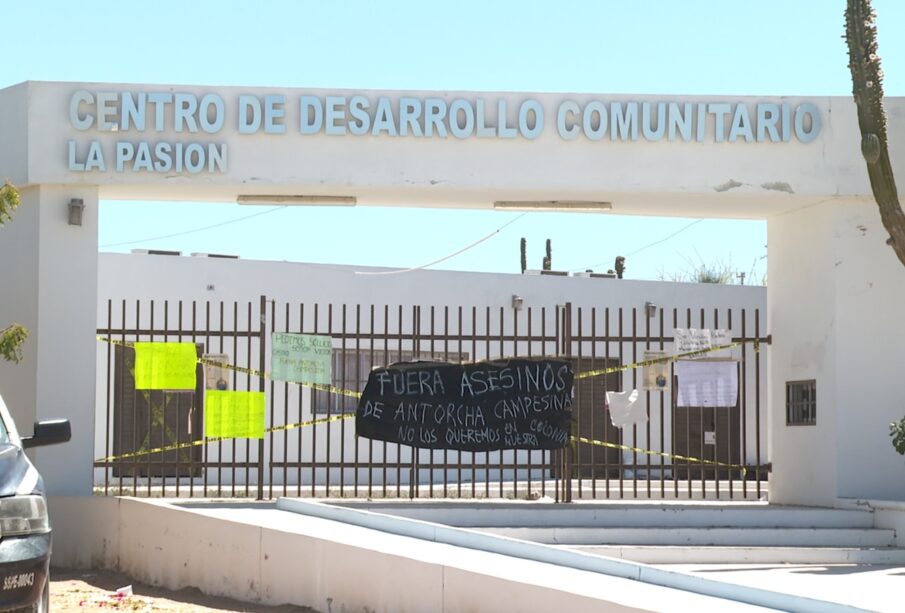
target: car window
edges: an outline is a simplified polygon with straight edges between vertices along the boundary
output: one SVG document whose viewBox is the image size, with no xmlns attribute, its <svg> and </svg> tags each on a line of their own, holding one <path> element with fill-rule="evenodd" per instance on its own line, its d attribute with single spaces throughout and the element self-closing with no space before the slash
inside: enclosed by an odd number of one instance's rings
<svg viewBox="0 0 905 613">
<path fill-rule="evenodd" d="M 5 444 L 9 442 L 9 438 L 8 433 L 3 420 L 0 416 L 0 444 Z"/>
</svg>

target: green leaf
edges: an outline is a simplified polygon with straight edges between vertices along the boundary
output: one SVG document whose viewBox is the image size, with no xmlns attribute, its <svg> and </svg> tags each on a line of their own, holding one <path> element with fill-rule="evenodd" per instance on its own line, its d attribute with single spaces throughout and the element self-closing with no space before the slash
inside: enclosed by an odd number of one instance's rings
<svg viewBox="0 0 905 613">
<path fill-rule="evenodd" d="M 0 355 L 4 360 L 17 363 L 23 359 L 22 346 L 28 335 L 28 331 L 22 326 L 17 324 L 13 324 L 0 332 Z"/>
<path fill-rule="evenodd" d="M 18 206 L 20 202 L 19 194 L 11 183 L 7 180 L 0 188 L 0 226 L 3 226 L 5 222 L 11 220 L 12 214 Z"/>
</svg>

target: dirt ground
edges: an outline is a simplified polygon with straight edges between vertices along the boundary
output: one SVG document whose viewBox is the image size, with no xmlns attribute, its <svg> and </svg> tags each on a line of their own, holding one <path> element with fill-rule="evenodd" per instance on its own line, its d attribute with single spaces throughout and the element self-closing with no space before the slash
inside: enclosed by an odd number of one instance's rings
<svg viewBox="0 0 905 613">
<path fill-rule="evenodd" d="M 261 613 L 318 613 L 313 609 L 289 605 L 273 607 L 245 603 L 225 598 L 208 596 L 193 588 L 172 591 L 140 584 L 121 574 L 105 571 L 76 571 L 54 568 L 51 573 L 50 599 L 52 612 L 81 611 L 85 612 L 117 610 L 143 612 L 238 612 Z M 117 590 L 128 585 L 132 586 L 132 595 L 118 595 Z"/>
</svg>

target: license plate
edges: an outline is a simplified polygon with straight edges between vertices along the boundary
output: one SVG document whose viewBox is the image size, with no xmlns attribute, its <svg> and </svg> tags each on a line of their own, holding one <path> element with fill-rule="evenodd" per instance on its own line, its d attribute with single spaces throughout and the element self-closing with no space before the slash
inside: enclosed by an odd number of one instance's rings
<svg viewBox="0 0 905 613">
<path fill-rule="evenodd" d="M 35 571 L 10 575 L 3 578 L 2 590 L 4 591 L 17 589 L 25 587 L 31 587 L 34 585 L 35 575 Z"/>
</svg>

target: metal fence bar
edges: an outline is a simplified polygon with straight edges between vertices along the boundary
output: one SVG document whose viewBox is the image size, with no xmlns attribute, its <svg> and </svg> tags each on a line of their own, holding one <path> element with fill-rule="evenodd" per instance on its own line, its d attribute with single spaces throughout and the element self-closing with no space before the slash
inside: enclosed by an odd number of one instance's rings
<svg viewBox="0 0 905 613">
<path fill-rule="evenodd" d="M 597 397 L 597 384 L 592 380 L 590 390 L 590 404 L 592 408 L 592 416 L 590 428 L 590 432 L 592 440 L 601 440 L 606 439 L 606 421 L 608 417 L 604 409 L 603 413 L 604 432 L 600 433 L 597 427 L 598 420 L 593 417 L 599 407 L 605 406 L 602 400 Z M 597 499 L 597 483 L 598 479 L 597 468 L 598 445 L 589 445 L 590 465 L 591 495 L 592 499 Z M 590 359 L 590 369 L 596 369 L 600 366 L 598 361 L 597 350 L 598 342 L 592 341 L 590 347 L 591 354 Z M 590 310 L 590 331 L 592 338 L 597 336 L 597 308 L 593 306 Z M 604 383 L 606 380 L 606 375 L 604 375 Z M 607 451 L 603 450 L 604 456 Z"/>
<path fill-rule="evenodd" d="M 499 333 L 498 337 L 499 347 L 499 357 L 501 358 L 505 357 L 505 352 L 504 329 L 505 323 L 504 319 L 505 315 L 505 307 L 501 306 L 499 308 Z M 497 452 L 498 464 L 498 478 L 499 496 L 501 499 L 504 495 L 504 471 L 502 467 L 503 463 L 503 450 Z"/>
<path fill-rule="evenodd" d="M 609 499 L 611 495 L 610 486 L 610 464 L 609 460 L 610 454 L 607 449 L 604 453 L 605 494 L 605 498 Z M 610 308 L 605 306 L 604 318 L 605 338 L 609 339 L 610 333 Z M 610 356 L 610 340 L 604 340 L 604 359 L 608 368 L 611 363 Z M 617 373 L 615 377 L 610 377 L 610 374 L 605 375 L 605 387 L 606 391 L 619 391 L 617 390 L 610 390 L 610 381 L 618 379 L 621 380 L 621 373 Z M 617 434 L 617 442 L 621 444 L 622 439 L 621 430 Z M 605 420 L 610 418 L 608 412 L 604 417 Z M 604 428 L 606 432 L 606 421 L 604 421 Z"/>
<path fill-rule="evenodd" d="M 561 490 L 562 467 L 561 454 L 561 450 L 555 449 L 550 451 L 549 455 L 550 459 L 551 475 L 553 478 L 554 500 L 557 504 L 562 501 Z M 552 308 L 553 314 L 552 318 L 555 338 L 552 350 L 552 355 L 558 356 L 562 356 L 562 344 L 560 340 L 561 331 L 560 326 L 560 306 L 558 305 Z M 546 317 L 542 317 L 542 330 L 546 330 Z M 546 342 L 543 347 L 545 354 L 547 350 Z M 547 307 L 542 307 L 543 311 Z"/>
<path fill-rule="evenodd" d="M 348 389 L 346 350 L 347 332 L 347 304 L 341 304 L 341 312 L 340 351 L 343 358 L 340 362 L 340 380 L 342 389 Z M 340 431 L 340 484 L 339 486 L 340 498 L 344 497 L 345 489 L 346 459 L 346 445 L 345 430 L 346 420 L 344 419 L 339 421 Z M 344 400 L 339 409 L 339 413 L 344 413 L 346 409 Z M 357 352 L 355 356 L 357 362 L 358 357 Z"/>
<path fill-rule="evenodd" d="M 659 458 L 660 468 L 660 494 L 661 498 L 665 498 L 665 474 L 666 470 L 665 457 L 666 450 L 665 441 L 665 394 L 662 389 L 658 394 L 659 398 L 659 414 L 660 426 L 659 449 L 661 454 Z M 664 352 L 664 308 L 658 308 L 659 335 L 658 350 Z"/>
<path fill-rule="evenodd" d="M 477 360 L 477 307 L 473 306 L 471 310 L 472 333 L 471 336 L 471 360 Z M 471 497 L 476 499 L 477 472 L 476 467 L 476 452 L 471 452 L 469 453 L 471 460 Z"/>
<path fill-rule="evenodd" d="M 577 444 L 572 443 L 563 449 L 563 454 L 565 458 L 564 477 L 564 502 L 572 502 L 573 498 L 573 493 L 572 484 L 574 460 L 573 454 Z M 564 355 L 567 359 L 572 357 L 572 305 L 570 301 L 565 304 L 563 323 L 563 329 Z"/>
<path fill-rule="evenodd" d="M 360 381 L 362 375 L 360 366 L 361 344 L 361 305 L 357 303 L 355 311 L 356 328 L 355 343 L 355 378 L 356 382 Z M 354 496 L 358 498 L 359 490 L 359 465 L 360 461 L 359 452 L 360 445 L 356 432 L 354 440 Z"/>
<path fill-rule="evenodd" d="M 194 400 L 189 417 L 189 424 L 192 426 L 191 437 L 193 441 L 197 437 L 202 439 L 204 435 L 203 424 L 201 426 L 201 433 L 198 432 L 194 421 L 197 415 L 203 416 L 203 400 L 196 397 Z M 198 453 L 190 453 L 189 482 L 189 498 L 194 497 L 195 475 L 198 468 L 196 458 Z M 197 316 L 196 301 L 191 301 L 191 342 L 197 345 Z"/>
<path fill-rule="evenodd" d="M 210 348 L 210 334 L 211 328 L 210 321 L 211 305 L 208 300 L 205 304 L 205 346 Z M 202 472 L 203 476 L 203 494 L 206 498 L 208 495 L 208 479 L 209 477 L 207 468 L 204 468 Z M 203 461 L 206 466 L 209 461 L 209 455 L 210 445 L 203 445 Z"/>
<path fill-rule="evenodd" d="M 577 495 L 579 499 L 584 496 L 583 487 L 584 465 L 582 461 L 583 456 L 582 451 L 582 447 L 588 447 L 583 443 L 577 442 L 573 445 L 577 452 L 575 460 L 575 465 L 577 469 Z M 575 369 L 576 373 L 581 371 L 581 367 L 584 363 L 583 354 L 583 343 L 579 340 L 576 344 L 575 359 L 571 361 L 579 366 Z M 573 413 L 573 420 L 576 435 L 583 436 L 582 421 L 582 415 L 583 411 L 579 410 Z M 583 386 L 579 385 L 574 388 L 575 401 L 577 407 L 581 407 L 584 400 Z M 582 325 L 583 321 L 583 314 L 582 307 L 577 307 L 577 334 L 580 339 L 583 335 Z M 570 335 L 573 331 L 571 325 L 569 329 Z M 593 380 L 591 384 L 593 387 Z"/>
<path fill-rule="evenodd" d="M 261 374 L 266 370 L 266 347 L 267 343 L 266 310 L 267 304 L 266 297 L 262 295 L 259 301 L 258 319 L 259 323 L 259 360 L 258 391 L 265 392 L 266 386 L 265 380 Z M 261 438 L 258 443 L 257 500 L 264 500 L 265 450 L 265 438 Z M 249 303 L 249 329 L 251 329 L 251 303 Z M 249 335 L 249 361 L 251 361 L 251 339 Z M 271 425 L 275 425 L 273 421 L 273 410 L 271 410 Z M 272 473 L 271 471 L 270 485 L 272 498 Z M 273 449 L 271 436 L 271 442 L 271 458 Z"/>
<path fill-rule="evenodd" d="M 485 309 L 485 358 L 489 358 L 491 354 L 490 349 L 491 335 L 490 337 L 491 323 L 491 309 L 488 305 Z M 485 497 L 490 498 L 490 452 L 484 452 L 484 464 L 485 486 Z"/>
<path fill-rule="evenodd" d="M 719 440 L 718 433 L 718 417 L 716 408 L 710 408 L 708 412 L 712 417 L 711 425 L 714 433 L 714 443 L 712 446 L 712 455 L 709 459 L 714 462 L 718 461 Z M 720 469 L 717 465 L 713 465 L 713 469 L 715 492 L 715 498 L 720 499 Z M 718 309 L 714 308 L 713 313 L 713 329 L 719 329 L 719 318 Z M 701 458 L 706 458 L 705 450 L 707 446 L 706 443 L 702 448 Z M 731 451 L 728 457 L 728 462 L 731 463 Z M 732 410 L 730 407 L 727 413 L 731 416 Z M 702 437 L 706 435 L 702 431 Z M 702 476 L 705 474 L 702 469 Z M 702 409 L 702 416 L 704 412 Z"/>
<path fill-rule="evenodd" d="M 632 423 L 632 472 L 633 476 L 632 483 L 632 490 L 634 499 L 638 497 L 638 460 L 636 448 L 639 448 L 637 423 Z M 632 339 L 631 343 L 632 363 L 638 362 L 637 351 L 637 309 L 632 306 L 631 315 L 631 319 Z M 638 388 L 637 381 L 638 369 L 632 369 L 631 374 L 632 384 L 631 388 L 634 390 Z"/>
<path fill-rule="evenodd" d="M 619 365 L 625 365 L 625 354 L 623 349 L 624 337 L 623 331 L 624 329 L 624 324 L 623 307 L 618 307 L 618 331 L 619 339 L 617 347 L 618 347 Z M 620 448 L 618 464 L 619 470 L 619 495 L 620 499 L 625 497 L 624 483 L 625 467 L 625 455 Z M 619 391 L 624 391 L 625 376 L 623 372 L 619 374 L 620 384 Z M 625 428 L 620 429 L 621 435 L 620 443 L 625 445 Z"/>
<path fill-rule="evenodd" d="M 316 463 L 312 462 L 311 467 L 311 496 L 316 497 L 317 472 Z M 311 451 L 312 459 L 316 459 L 318 450 L 317 445 L 317 433 L 319 429 L 317 426 L 311 427 L 312 439 L 312 449 Z M 316 302 L 313 307 L 313 313 L 312 334 L 318 334 L 318 326 L 319 306 Z M 312 411 L 315 415 L 319 406 L 320 401 L 318 394 L 312 394 Z M 304 321 L 299 327 L 304 331 Z M 326 472 L 329 474 L 329 470 Z"/>
<path fill-rule="evenodd" d="M 756 466 L 755 470 L 756 476 L 756 494 L 759 499 L 761 495 L 761 457 L 760 412 L 760 408 L 761 404 L 760 399 L 760 352 L 756 351 L 754 356 L 755 360 L 755 377 L 757 384 L 755 391 L 755 422 L 757 426 L 755 433 L 756 439 L 755 447 L 756 459 Z M 760 310 L 755 308 L 755 338 L 760 338 Z"/>
<path fill-rule="evenodd" d="M 109 332 L 106 337 L 107 342 L 105 350 L 106 364 L 105 399 L 105 433 L 104 458 L 110 457 L 111 453 L 110 448 L 110 434 L 111 412 L 112 411 L 111 402 L 110 386 L 111 380 L 111 359 L 113 346 Z M 112 300 L 107 299 L 107 303 L 106 316 L 108 328 L 110 327 L 112 318 Z M 106 496 L 109 492 L 109 482 L 110 470 L 104 469 L 104 493 Z"/>
<path fill-rule="evenodd" d="M 152 467 L 152 454 L 148 453 L 145 457 L 147 461 L 147 496 L 150 497 L 152 489 L 152 481 L 151 477 Z M 153 411 L 151 401 L 149 397 L 147 414 L 148 418 L 147 435 L 150 448 L 150 437 L 153 429 L 152 420 L 152 415 Z M 154 323 L 154 314 L 155 316 L 154 300 L 150 300 L 150 324 L 151 330 L 155 330 Z M 154 342 L 154 333 L 149 334 L 149 341 Z"/>
</svg>

